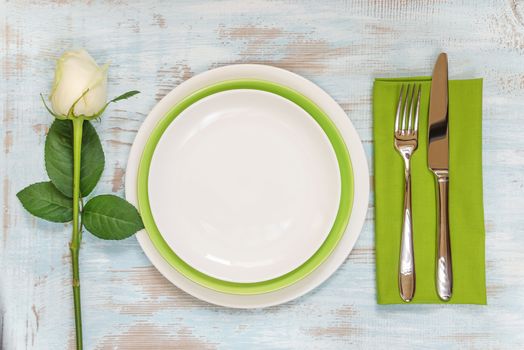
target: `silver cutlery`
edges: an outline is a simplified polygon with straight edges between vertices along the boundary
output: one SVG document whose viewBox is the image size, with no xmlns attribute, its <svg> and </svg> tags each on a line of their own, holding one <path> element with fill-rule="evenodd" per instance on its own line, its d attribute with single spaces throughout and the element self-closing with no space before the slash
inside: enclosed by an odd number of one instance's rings
<svg viewBox="0 0 524 350">
<path fill-rule="evenodd" d="M 436 286 L 438 295 L 444 302 L 451 299 L 453 287 L 453 278 L 448 209 L 449 160 L 448 106 L 448 63 L 446 53 L 441 53 L 438 58 L 434 68 L 431 86 L 428 128 L 428 167 L 434 174 L 436 179 L 437 193 L 437 239 Z"/>
<path fill-rule="evenodd" d="M 411 301 L 415 293 L 416 281 L 414 259 L 413 236 L 412 207 L 411 209 L 411 158 L 418 145 L 418 122 L 420 106 L 421 84 L 408 84 L 404 95 L 404 84 L 401 89 L 397 107 L 395 120 L 394 143 L 396 150 L 398 151 L 404 162 L 405 187 L 404 194 L 404 204 L 400 251 L 399 270 L 398 281 L 400 294 L 402 299 L 407 302 Z"/>
</svg>

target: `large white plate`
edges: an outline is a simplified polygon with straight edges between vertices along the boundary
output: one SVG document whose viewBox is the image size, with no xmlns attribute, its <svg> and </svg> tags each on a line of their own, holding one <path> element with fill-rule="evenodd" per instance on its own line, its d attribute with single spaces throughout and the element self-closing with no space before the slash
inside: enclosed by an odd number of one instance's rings
<svg viewBox="0 0 524 350">
<path fill-rule="evenodd" d="M 194 103 L 174 119 L 162 135 L 153 153 L 148 179 L 148 195 L 153 218 L 161 234 L 174 253 L 196 270 L 218 279 L 240 283 L 260 282 L 279 277 L 299 267 L 319 249 L 329 233 L 337 215 L 341 190 L 339 167 L 335 153 L 327 136 L 315 120 L 304 110 L 286 98 L 266 91 L 241 89 L 216 93 Z"/>
<path fill-rule="evenodd" d="M 190 79 L 173 90 L 156 105 L 145 120 L 138 132 L 131 150 L 126 172 L 126 198 L 137 206 L 137 173 L 141 155 L 150 133 L 171 107 L 193 92 L 212 84 L 227 80 L 247 78 L 265 80 L 285 85 L 303 94 L 317 104 L 333 121 L 341 133 L 348 148 L 354 172 L 354 199 L 350 220 L 343 237 L 334 251 L 316 270 L 300 281 L 288 287 L 269 293 L 253 295 L 237 295 L 218 292 L 199 285 L 184 277 L 167 263 L 156 250 L 145 231 L 137 232 L 137 238 L 145 253 L 158 270 L 171 282 L 188 293 L 200 299 L 219 305 L 240 308 L 249 308 L 264 307 L 283 303 L 301 296 L 320 284 L 335 272 L 350 252 L 360 232 L 365 219 L 368 204 L 369 188 L 369 176 L 367 163 L 364 151 L 358 135 L 346 114 L 328 94 L 311 82 L 291 72 L 273 67 L 260 65 L 232 65 L 205 72 Z"/>
</svg>

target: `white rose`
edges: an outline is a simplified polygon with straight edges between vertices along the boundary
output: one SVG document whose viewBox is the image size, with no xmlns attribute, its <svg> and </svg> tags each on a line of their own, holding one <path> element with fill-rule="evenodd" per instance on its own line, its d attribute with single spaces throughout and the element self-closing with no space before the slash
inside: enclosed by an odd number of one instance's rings
<svg viewBox="0 0 524 350">
<path fill-rule="evenodd" d="M 78 116 L 82 115 L 88 117 L 96 114 L 102 110 L 106 104 L 107 100 L 107 64 L 100 67 L 89 54 L 85 49 L 65 52 L 57 61 L 53 88 L 50 96 L 53 112 L 61 116 L 67 116 L 73 104 L 78 100 L 74 108 L 73 115 Z"/>
</svg>

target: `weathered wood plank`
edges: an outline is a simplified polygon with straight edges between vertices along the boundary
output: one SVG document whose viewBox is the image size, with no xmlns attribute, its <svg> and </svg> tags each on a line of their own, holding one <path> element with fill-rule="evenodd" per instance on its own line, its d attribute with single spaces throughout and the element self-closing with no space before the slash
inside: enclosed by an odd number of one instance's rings
<svg viewBox="0 0 524 350">
<path fill-rule="evenodd" d="M 524 107 L 524 3 L 519 1 L 449 1 L 427 0 L 401 1 L 220 1 L 132 1 L 4 0 L 0 5 L 0 109 L 2 113 L 0 129 L 1 216 L 0 263 L 0 341 L 3 349 L 66 349 L 74 347 L 68 249 L 69 227 L 35 220 L 19 205 L 14 194 L 26 185 L 46 178 L 42 157 L 45 134 L 51 119 L 45 113 L 37 94 L 49 91 L 56 56 L 72 47 L 86 47 L 100 62 L 110 61 L 110 95 L 138 87 L 143 94 L 110 109 L 98 126 L 106 153 L 106 169 L 95 192 L 123 194 L 127 156 L 137 129 L 153 105 L 181 82 L 208 69 L 233 63 L 265 63 L 288 69 L 315 81 L 341 104 L 361 135 L 368 157 L 372 159 L 371 87 L 374 76 L 429 75 L 436 53 L 445 49 L 450 55 L 450 77 L 484 77 L 484 181 L 487 241 L 488 306 L 376 306 L 374 282 L 373 201 L 358 245 L 341 269 L 325 285 L 297 301 L 264 310 L 231 310 L 208 305 L 189 296 L 172 286 L 150 264 L 133 238 L 122 242 L 104 242 L 85 234 L 81 255 L 85 343 L 87 349 L 223 348 L 322 349 L 349 348 L 406 348 L 507 349 L 524 347 L 524 270 L 519 267 L 524 257 L 524 143 L 521 112 Z"/>
</svg>

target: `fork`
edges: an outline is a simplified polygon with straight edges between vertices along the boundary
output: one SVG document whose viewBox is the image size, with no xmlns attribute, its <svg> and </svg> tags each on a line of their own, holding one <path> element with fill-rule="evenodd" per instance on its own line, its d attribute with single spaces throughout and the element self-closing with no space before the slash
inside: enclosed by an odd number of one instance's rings
<svg viewBox="0 0 524 350">
<path fill-rule="evenodd" d="M 406 90 L 404 98 L 404 84 L 401 88 L 398 101 L 395 120 L 394 143 L 396 149 L 401 156 L 404 162 L 405 187 L 404 194 L 404 206 L 400 249 L 399 272 L 398 279 L 400 295 L 405 302 L 411 302 L 415 293 L 416 279 L 414 259 L 413 236 L 413 229 L 411 201 L 411 158 L 418 145 L 418 122 L 420 106 L 421 84 L 408 84 Z"/>
</svg>

